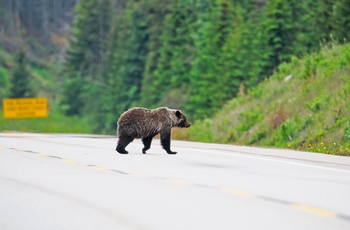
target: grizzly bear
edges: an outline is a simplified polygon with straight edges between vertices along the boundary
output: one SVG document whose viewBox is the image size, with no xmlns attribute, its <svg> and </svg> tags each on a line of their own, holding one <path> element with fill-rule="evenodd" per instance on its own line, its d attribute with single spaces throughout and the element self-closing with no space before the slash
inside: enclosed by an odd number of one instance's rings
<svg viewBox="0 0 350 230">
<path fill-rule="evenodd" d="M 160 138 L 161 144 L 165 151 L 169 154 L 176 154 L 176 152 L 171 151 L 170 147 L 171 133 L 171 127 L 189 128 L 191 124 L 187 120 L 186 116 L 179 110 L 170 109 L 165 107 L 161 107 L 153 110 L 148 109 L 139 107 L 135 107 L 128 110 L 122 114 L 118 120 L 118 131 L 117 129 L 119 140 L 116 149 L 119 153 L 124 154 L 129 153 L 124 148 L 136 138 L 141 138 L 144 145 L 142 151 L 143 155 L 150 148 L 153 137 L 160 133 Z"/>
</svg>

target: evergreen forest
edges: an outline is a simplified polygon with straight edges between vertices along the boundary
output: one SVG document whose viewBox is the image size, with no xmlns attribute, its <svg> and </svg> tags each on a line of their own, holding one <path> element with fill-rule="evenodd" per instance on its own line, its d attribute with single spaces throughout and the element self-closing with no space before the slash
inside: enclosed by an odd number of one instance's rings
<svg viewBox="0 0 350 230">
<path fill-rule="evenodd" d="M 280 70 L 280 66 L 311 54 L 316 53 L 329 44 L 346 45 L 350 38 L 350 0 L 344 0 L 133 0 L 0 0 L 0 99 L 7 98 L 43 96 L 48 97 L 53 115 L 59 120 L 76 119 L 91 128 L 87 132 L 115 134 L 116 122 L 121 113 L 134 106 L 153 108 L 164 106 L 183 110 L 189 119 L 199 124 L 220 114 L 234 98 L 243 97 L 256 90 L 258 85 Z M 229 143 L 234 143 L 239 137 L 226 137 Z M 317 70 L 311 69 L 306 74 L 315 75 Z M 350 60 L 348 55 L 346 62 Z"/>
</svg>

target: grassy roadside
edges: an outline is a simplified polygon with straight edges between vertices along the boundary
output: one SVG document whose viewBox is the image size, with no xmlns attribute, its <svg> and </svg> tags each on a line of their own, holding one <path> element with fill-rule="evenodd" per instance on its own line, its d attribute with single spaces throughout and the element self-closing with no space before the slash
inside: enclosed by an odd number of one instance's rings
<svg viewBox="0 0 350 230">
<path fill-rule="evenodd" d="M 321 52 L 308 55 L 301 59 L 294 57 L 290 63 L 282 63 L 274 74 L 245 95 L 234 99 L 225 105 L 213 118 L 195 122 L 194 126 L 181 134 L 181 139 L 197 141 L 225 143 L 271 147 L 287 148 L 305 151 L 339 155 L 350 156 L 350 44 L 342 45 L 332 44 L 322 48 Z M 176 137 L 178 132 L 174 132 Z"/>
<path fill-rule="evenodd" d="M 20 119 L 4 119 L 1 115 L 0 120 L 0 131 L 3 132 L 19 131 L 22 132 L 30 132 L 53 133 L 93 133 L 93 129 L 92 125 L 89 125 L 89 121 L 85 118 L 75 117 L 65 117 L 64 115 L 57 113 L 51 113 L 48 118 L 42 118 Z"/>
</svg>

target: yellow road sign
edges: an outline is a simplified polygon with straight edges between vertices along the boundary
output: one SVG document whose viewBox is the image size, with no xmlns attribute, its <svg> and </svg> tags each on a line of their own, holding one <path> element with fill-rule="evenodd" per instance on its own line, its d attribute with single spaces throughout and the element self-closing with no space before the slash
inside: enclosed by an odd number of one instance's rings
<svg viewBox="0 0 350 230">
<path fill-rule="evenodd" d="M 5 119 L 22 118 L 46 118 L 48 115 L 48 107 L 47 98 L 17 98 L 15 99 L 3 99 L 3 116 Z"/>
</svg>

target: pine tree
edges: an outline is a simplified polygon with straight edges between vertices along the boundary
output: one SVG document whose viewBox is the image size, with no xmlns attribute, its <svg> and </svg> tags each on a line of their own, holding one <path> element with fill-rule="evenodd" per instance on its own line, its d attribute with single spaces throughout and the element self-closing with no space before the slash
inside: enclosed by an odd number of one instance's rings
<svg viewBox="0 0 350 230">
<path fill-rule="evenodd" d="M 218 23 L 218 30 L 220 34 L 218 42 L 218 46 L 221 48 L 226 42 L 229 38 L 228 37 L 231 32 L 232 32 L 233 26 L 232 24 L 235 23 L 235 18 L 234 5 L 232 0 L 219 0 L 218 3 L 219 16 Z"/>
<path fill-rule="evenodd" d="M 146 12 L 143 12 L 142 2 L 131 1 L 127 3 L 127 7 L 124 12 L 117 25 L 119 28 L 118 43 L 116 49 L 117 54 L 115 66 L 118 66 L 117 72 L 111 73 L 111 77 L 122 84 L 121 89 L 117 94 L 118 94 L 117 102 L 119 103 L 120 113 L 131 107 L 140 100 L 140 92 L 144 71 L 146 58 L 148 53 L 148 39 L 149 41 L 148 22 L 146 19 Z"/>
<path fill-rule="evenodd" d="M 304 0 L 306 1 L 301 1 L 297 4 L 300 4 L 298 11 L 299 18 L 295 19 L 298 24 L 298 32 L 296 36 L 296 40 L 295 44 L 293 48 L 294 48 L 296 54 L 301 55 L 305 54 L 309 52 L 316 52 L 320 47 L 319 42 L 320 44 L 321 36 L 315 24 L 318 16 L 315 12 L 319 5 L 319 1 L 309 0 Z"/>
<path fill-rule="evenodd" d="M 130 37 L 125 41 L 124 52 L 125 57 L 122 69 L 121 76 L 123 76 L 123 85 L 125 93 L 126 109 L 136 105 L 140 100 L 140 96 L 142 80 L 144 77 L 144 72 L 145 68 L 146 60 L 149 50 L 148 44 L 149 40 L 149 22 L 147 19 L 147 12 L 144 11 L 143 2 L 135 2 L 134 4 L 130 4 L 130 6 L 127 12 L 130 22 Z"/>
<path fill-rule="evenodd" d="M 149 48 L 149 22 L 147 16 L 148 11 L 144 9 L 148 9 L 147 1 L 141 1 L 131 0 L 126 3 L 125 9 L 118 10 L 115 17 L 109 42 L 108 51 L 106 54 L 106 60 L 107 64 L 103 74 L 107 87 L 104 91 L 102 96 L 103 100 L 104 125 L 103 129 L 108 130 L 115 129 L 116 119 L 127 109 L 134 106 L 139 106 L 142 79 L 144 78 L 145 65 Z"/>
<path fill-rule="evenodd" d="M 322 41 L 326 42 L 330 41 L 332 32 L 334 31 L 334 23 L 332 19 L 333 13 L 334 8 L 333 8 L 335 0 L 318 0 L 318 3 L 316 7 L 315 5 L 315 15 L 316 15 L 314 23 L 314 29 L 315 27 L 317 37 L 315 38 L 317 42 Z"/>
<path fill-rule="evenodd" d="M 188 87 L 190 80 L 190 72 L 194 57 L 194 24 L 196 16 L 193 6 L 193 1 L 183 0 L 171 0 L 168 11 L 169 11 L 164 20 L 163 32 L 161 36 L 162 45 L 160 51 L 159 61 L 155 73 L 154 82 L 150 88 L 151 100 L 155 105 L 160 105 L 162 106 L 171 103 L 173 107 L 181 108 L 185 102 L 184 92 Z M 172 99 L 175 95 L 176 99 Z"/>
<path fill-rule="evenodd" d="M 27 68 L 26 61 L 26 57 L 25 52 L 22 50 L 16 54 L 15 59 L 15 68 L 14 68 L 12 76 L 10 80 L 11 85 L 10 90 L 10 98 L 23 98 L 32 97 L 35 95 L 31 83 L 31 77 L 30 73 Z"/>
<path fill-rule="evenodd" d="M 225 41 L 220 51 L 219 60 L 219 64 L 220 68 L 217 77 L 217 82 L 219 90 L 218 89 L 217 94 L 220 94 L 220 99 L 223 103 L 227 100 L 232 98 L 236 96 L 240 85 L 249 76 L 244 67 L 245 67 L 244 62 L 248 62 L 249 60 L 244 59 L 243 41 L 244 31 L 243 31 L 245 26 L 244 19 L 243 9 L 238 5 L 228 4 L 225 11 L 232 17 L 229 21 L 228 27 L 223 31 L 228 30 L 225 34 Z"/>
<path fill-rule="evenodd" d="M 296 29 L 296 23 L 298 20 L 298 18 L 294 17 L 297 10 L 294 8 L 298 6 L 298 2 L 283 0 L 272 0 L 267 2 L 263 14 L 262 30 L 263 31 L 263 43 L 265 48 L 264 52 L 268 59 L 267 65 L 265 66 L 263 74 L 266 75 L 270 75 L 272 70 L 280 63 L 288 60 L 293 55 L 294 51 L 295 40 L 297 36 Z"/>
<path fill-rule="evenodd" d="M 153 86 L 157 80 L 156 75 L 157 67 L 161 57 L 161 48 L 163 43 L 162 38 L 162 33 L 164 30 L 163 24 L 168 11 L 169 3 L 163 0 L 155 0 L 153 1 L 147 1 L 146 8 L 143 10 L 147 12 L 148 29 L 149 35 L 148 49 L 149 51 L 147 54 L 141 88 L 140 97 L 140 105 L 146 107 L 155 107 L 159 99 L 159 88 Z"/>
<path fill-rule="evenodd" d="M 89 101 L 89 99 L 93 99 L 100 92 L 97 92 L 99 85 L 102 85 L 101 74 L 104 67 L 105 60 L 104 59 L 107 46 L 107 40 L 110 28 L 112 12 L 112 4 L 110 0 L 81 0 L 76 7 L 76 16 L 74 22 L 72 34 L 73 38 L 67 53 L 64 72 L 66 79 L 62 102 L 66 110 L 66 115 L 72 115 L 81 114 L 85 109 L 89 110 L 89 108 L 85 108 L 88 104 L 92 109 L 99 105 L 91 103 L 96 100 Z M 90 103 L 83 103 L 88 100 Z"/>
<path fill-rule="evenodd" d="M 113 20 L 111 31 L 109 39 L 108 48 L 105 57 L 106 62 L 105 67 L 103 71 L 103 80 L 106 88 L 101 94 L 99 98 L 101 102 L 101 109 L 102 117 L 100 120 L 100 125 L 101 131 L 106 132 L 110 132 L 115 131 L 118 116 L 123 112 L 118 103 L 119 101 L 119 95 L 122 90 L 122 83 L 120 78 L 116 78 L 116 74 L 118 70 L 120 59 L 120 53 L 118 49 L 120 41 L 119 37 L 121 36 L 121 25 L 120 21 L 122 9 L 117 10 Z"/>
<path fill-rule="evenodd" d="M 196 2 L 195 6 L 198 13 L 196 24 L 196 35 L 194 40 L 195 48 L 195 55 L 190 74 L 191 74 L 191 79 L 189 89 L 189 93 L 187 96 L 188 102 L 185 107 L 190 114 L 194 114 L 194 118 L 202 118 L 214 113 L 220 105 L 220 98 L 218 98 L 217 89 L 217 79 L 216 79 L 219 68 L 218 67 L 218 51 L 220 44 L 220 31 L 218 30 L 219 12 L 217 3 L 205 0 Z"/>
<path fill-rule="evenodd" d="M 335 2 L 334 7 L 334 11 L 332 16 L 334 24 L 334 30 L 333 28 L 334 37 L 338 40 L 342 42 L 349 42 L 350 38 L 350 1 L 348 0 L 339 0 Z"/>
</svg>

